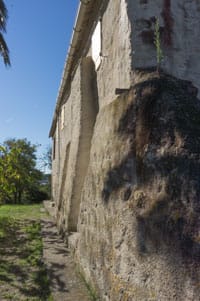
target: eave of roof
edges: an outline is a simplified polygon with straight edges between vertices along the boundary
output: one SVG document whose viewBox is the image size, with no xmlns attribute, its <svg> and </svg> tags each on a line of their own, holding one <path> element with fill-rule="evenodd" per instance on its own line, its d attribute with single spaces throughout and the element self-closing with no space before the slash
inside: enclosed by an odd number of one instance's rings
<svg viewBox="0 0 200 301">
<path fill-rule="evenodd" d="M 49 137 L 53 137 L 56 127 L 57 120 L 61 105 L 67 100 L 63 98 L 68 91 L 69 91 L 72 78 L 81 57 L 85 54 L 84 51 L 87 47 L 88 42 L 92 31 L 94 27 L 95 21 L 97 21 L 97 17 L 100 12 L 101 8 L 107 0 L 80 0 L 80 2 L 76 19 L 68 52 L 65 62 L 60 86 L 58 94 L 52 123 L 51 128 L 49 133 Z"/>
</svg>

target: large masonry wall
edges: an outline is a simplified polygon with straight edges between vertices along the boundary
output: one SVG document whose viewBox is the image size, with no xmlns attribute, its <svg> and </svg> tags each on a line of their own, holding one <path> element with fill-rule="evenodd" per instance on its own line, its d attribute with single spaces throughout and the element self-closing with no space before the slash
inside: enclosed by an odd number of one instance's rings
<svg viewBox="0 0 200 301">
<path fill-rule="evenodd" d="M 58 131 L 57 129 L 54 139 L 56 140 L 56 147 L 55 158 L 53 161 L 53 197 L 56 203 L 57 221 L 59 229 L 65 235 L 69 232 L 76 232 L 78 220 L 82 188 L 89 161 L 89 157 L 91 144 L 91 139 L 93 134 L 93 130 L 99 106 L 98 105 L 98 95 L 96 79 L 96 74 L 94 64 L 91 58 L 87 57 L 88 58 L 83 58 L 76 72 L 72 82 L 70 94 L 66 102 L 63 104 L 57 124 Z"/>
<path fill-rule="evenodd" d="M 76 165 L 79 142 L 80 130 L 81 97 L 80 66 L 76 71 L 71 87 L 71 92 L 69 97 L 67 101 L 62 108 L 60 113 L 60 117 L 57 123 L 57 126 L 60 130 L 56 132 L 56 141 L 57 145 L 56 148 L 55 159 L 53 162 L 53 172 L 55 164 L 55 171 L 57 166 L 57 174 L 52 176 L 56 179 L 56 185 L 54 185 L 54 189 L 55 199 L 57 211 L 57 222 L 59 227 L 61 231 L 65 232 L 68 227 L 68 219 L 70 208 L 72 193 L 73 182 L 75 178 Z M 64 111 L 62 114 L 62 109 Z"/>
<path fill-rule="evenodd" d="M 112 101 L 115 97 L 115 88 L 130 88 L 131 58 L 130 23 L 128 19 L 126 0 L 110 0 L 102 17 L 102 46 L 101 55 L 102 55 L 100 67 L 97 71 L 97 82 L 99 98 L 99 104 L 100 108 L 105 105 Z"/>
<path fill-rule="evenodd" d="M 101 63 L 96 70 L 93 60 L 90 42 L 92 34 L 87 27 L 90 10 L 86 14 L 83 28 L 77 28 L 76 33 L 86 30 L 89 36 L 83 53 L 88 55 L 80 58 L 77 53 L 76 69 L 72 73 L 71 87 L 68 78 L 66 90 L 71 93 L 63 96 L 62 105 L 57 115 L 54 135 L 55 147 L 55 157 L 53 161 L 52 184 L 52 195 L 56 204 L 58 228 L 68 237 L 69 244 L 74 250 L 75 257 L 86 278 L 98 291 L 102 301 L 199 301 L 200 233 L 199 225 L 200 207 L 200 188 L 199 143 L 200 131 L 199 116 L 200 112 L 197 88 L 200 92 L 200 1 L 187 0 L 104 0 L 104 11 L 92 12 L 97 15 L 96 21 L 101 20 Z M 164 56 L 161 66 L 165 73 L 155 71 L 156 63 L 156 49 L 154 43 L 155 20 L 159 18 L 161 46 Z M 116 98 L 116 88 L 129 90 Z M 84 41 L 77 38 L 77 43 Z M 183 81 L 179 78 L 193 82 Z"/>
<path fill-rule="evenodd" d="M 154 31 L 156 18 L 159 18 L 161 37 L 161 45 L 164 57 L 161 66 L 167 72 L 179 78 L 190 80 L 200 91 L 200 62 L 199 58 L 200 48 L 200 2 L 191 0 L 147 0 L 143 1 L 139 0 L 134 1 L 130 0 L 126 0 L 128 7 L 128 14 L 131 25 L 132 55 L 132 68 L 135 69 L 156 66 L 156 51 L 154 43 Z"/>
<path fill-rule="evenodd" d="M 156 55 L 156 48 L 154 44 L 155 20 L 159 19 L 161 47 L 164 55 L 161 65 L 164 71 L 179 78 L 192 81 L 195 86 L 200 90 L 200 62 L 199 58 L 200 46 L 200 4 L 198 1 L 168 0 L 148 0 L 142 1 L 138 0 L 134 1 L 130 0 L 109 0 L 101 19 L 102 27 L 102 35 L 101 64 L 97 71 L 97 80 L 100 108 L 110 102 L 115 98 L 115 88 L 128 88 L 134 84 L 134 69 L 140 69 L 149 68 L 157 66 Z"/>
<path fill-rule="evenodd" d="M 94 124 L 98 110 L 115 98 L 115 88 L 130 88 L 130 71 L 131 67 L 130 48 L 130 29 L 125 0 L 110 0 L 102 17 L 102 60 L 99 68 L 95 73 L 93 61 L 90 57 L 91 53 L 91 47 L 89 50 L 86 58 L 82 58 L 79 63 L 71 84 L 70 96 L 62 101 L 66 103 L 61 107 L 55 133 L 56 152 L 56 156 L 53 162 L 53 179 L 52 183 L 53 198 L 56 203 L 57 213 L 57 220 L 59 228 L 64 232 L 69 231 L 76 231 L 76 226 L 78 221 L 79 207 L 81 195 L 81 189 L 89 160 L 89 156 Z M 63 114 L 64 116 L 64 128 L 63 125 Z M 64 115 L 61 111 L 64 110 Z"/>
<path fill-rule="evenodd" d="M 103 108 L 98 115 L 93 136 L 89 167 L 82 194 L 81 207 L 78 227 L 79 239 L 75 249 L 76 259 L 85 273 L 88 282 L 92 283 L 100 294 L 100 300 L 105 301 L 175 301 L 199 301 L 199 278 L 200 246 L 199 239 L 200 189 L 199 152 L 200 142 L 197 138 L 200 134 L 200 125 L 199 118 L 200 110 L 199 101 L 193 93 L 190 84 L 168 77 L 162 77 L 158 80 L 157 75 L 147 75 L 138 76 L 138 81 L 130 93 L 125 94 Z"/>
</svg>

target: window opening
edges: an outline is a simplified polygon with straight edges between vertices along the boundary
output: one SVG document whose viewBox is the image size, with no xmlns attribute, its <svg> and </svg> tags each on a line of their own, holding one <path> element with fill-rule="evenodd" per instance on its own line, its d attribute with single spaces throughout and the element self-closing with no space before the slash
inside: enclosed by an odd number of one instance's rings
<svg viewBox="0 0 200 301">
<path fill-rule="evenodd" d="M 101 23 L 99 20 L 94 31 L 92 38 L 92 57 L 95 64 L 95 69 L 97 70 L 99 68 L 101 61 Z"/>
</svg>

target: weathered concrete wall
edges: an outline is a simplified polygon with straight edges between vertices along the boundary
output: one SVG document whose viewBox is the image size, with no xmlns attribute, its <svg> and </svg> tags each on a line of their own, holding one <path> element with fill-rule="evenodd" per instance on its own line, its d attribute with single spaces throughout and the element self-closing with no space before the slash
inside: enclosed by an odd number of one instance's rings
<svg viewBox="0 0 200 301">
<path fill-rule="evenodd" d="M 96 75 L 91 67 L 84 67 L 85 63 L 80 63 L 72 82 L 70 95 L 65 105 L 65 125 L 62 130 L 61 109 L 57 124 L 55 135 L 56 139 L 56 157 L 53 162 L 52 190 L 53 198 L 57 204 L 58 212 L 57 217 L 59 228 L 76 230 L 77 218 L 79 207 L 81 191 L 80 190 L 83 184 L 84 177 L 89 159 L 90 145 L 90 141 L 92 137 L 94 123 L 98 109 L 104 106 L 115 98 L 115 88 L 130 88 L 131 60 L 130 27 L 127 13 L 125 0 L 110 0 L 102 17 L 102 61 Z M 83 61 L 91 60 L 88 58 L 83 58 Z M 91 53 L 91 48 L 88 52 L 88 57 Z M 93 117 L 91 112 L 95 112 Z M 87 154 L 84 158 L 83 153 Z M 88 126 L 85 121 L 87 119 Z M 70 223 L 68 219 L 70 216 Z"/>
<path fill-rule="evenodd" d="M 110 0 L 106 9 L 102 17 L 102 61 L 100 66 L 97 72 L 97 80 L 99 99 L 99 104 L 100 108 L 105 105 L 112 101 L 115 97 L 115 88 L 130 88 L 131 58 L 130 23 L 128 17 L 126 4 L 126 0 Z"/>
<path fill-rule="evenodd" d="M 58 184 L 58 178 L 57 176 L 59 172 L 58 167 L 57 147 L 58 146 L 57 143 L 58 130 L 57 127 L 56 127 L 53 139 L 52 140 L 52 166 L 51 183 L 51 195 L 52 201 L 56 203 L 57 201 L 57 196 L 58 190 L 56 188 Z"/>
<path fill-rule="evenodd" d="M 156 49 L 154 43 L 155 21 L 157 17 L 159 19 L 161 36 L 161 45 L 164 57 L 161 66 L 165 71 L 179 78 L 190 80 L 199 90 L 200 86 L 200 62 L 198 58 L 200 49 L 200 4 L 198 1 L 168 0 L 148 0 L 142 1 L 138 0 L 134 1 L 130 0 L 110 0 L 102 17 L 102 59 L 101 64 L 97 72 L 97 78 L 100 108 L 112 101 L 115 97 L 115 88 L 129 88 L 134 82 L 133 78 L 130 73 L 136 69 L 154 67 L 157 65 L 156 58 Z"/>
<path fill-rule="evenodd" d="M 200 47 L 200 1 L 180 0 L 109 0 L 102 16 L 102 61 L 96 73 L 91 57 L 81 59 L 72 81 L 70 94 L 65 105 L 65 124 L 62 130 L 61 113 L 58 119 L 55 133 L 56 145 L 56 156 L 53 162 L 53 198 L 56 202 L 58 226 L 63 233 L 77 230 L 75 255 L 87 278 L 98 288 L 103 301 L 199 301 L 199 249 L 199 190 L 198 185 L 200 177 L 199 172 L 199 118 L 196 114 L 200 110 L 195 97 L 196 89 L 187 83 L 167 78 L 155 79 L 155 73 L 150 81 L 151 75 L 140 73 L 137 70 L 156 66 L 156 50 L 153 41 L 154 37 L 155 19 L 159 18 L 164 59 L 161 68 L 177 77 L 190 80 L 199 90 L 200 86 L 200 60 L 198 59 Z M 131 92 L 115 100 L 115 88 L 128 88 L 134 86 Z M 187 105 L 187 100 L 191 101 L 192 107 Z M 88 56 L 92 55 L 89 49 Z"/>
<path fill-rule="evenodd" d="M 200 276 L 199 272 L 200 250 L 199 237 L 200 191 L 199 184 L 200 176 L 199 165 L 200 155 L 199 151 L 200 145 L 198 138 L 200 134 L 200 124 L 199 120 L 200 108 L 199 101 L 195 96 L 195 89 L 186 82 L 182 82 L 166 77 L 157 78 L 157 74 L 147 75 L 137 76 L 137 84 L 129 94 L 125 94 L 103 108 L 98 115 L 93 138 L 89 167 L 83 191 L 78 229 L 79 239 L 76 257 L 87 277 L 100 291 L 101 300 L 110 301 L 158 301 L 198 301 L 200 293 L 199 286 Z"/>
<path fill-rule="evenodd" d="M 68 227 L 68 221 L 70 210 L 73 182 L 75 178 L 76 172 L 76 166 L 78 150 L 79 143 L 80 129 L 81 103 L 81 95 L 80 66 L 77 70 L 72 83 L 70 96 L 64 106 L 64 127 L 65 128 L 61 129 L 61 118 L 59 118 L 59 122 L 57 124 L 60 130 L 56 134 L 57 145 L 55 163 L 53 160 L 53 172 L 55 164 L 55 171 L 57 166 L 57 172 L 55 176 L 54 195 L 55 193 L 54 199 L 56 203 L 57 211 L 57 220 L 58 226 L 62 232 L 66 232 Z"/>
<path fill-rule="evenodd" d="M 89 162 L 89 158 L 91 143 L 91 139 L 93 134 L 93 130 L 98 110 L 98 95 L 96 79 L 96 74 L 93 61 L 90 57 L 82 58 L 82 62 L 77 70 L 72 83 L 70 96 L 64 106 L 64 128 L 62 125 L 62 118 L 60 117 L 57 126 L 60 130 L 56 132 L 56 156 L 53 162 L 53 197 L 56 202 L 57 220 L 59 229 L 67 235 L 67 232 L 74 232 L 77 230 L 77 226 L 79 213 L 79 207 L 81 198 L 81 194 L 85 176 Z"/>
<path fill-rule="evenodd" d="M 96 76 L 95 67 L 91 57 L 87 57 L 82 59 L 81 66 L 81 94 L 80 113 L 81 111 L 80 120 L 79 139 L 78 150 L 76 159 L 75 176 L 72 183 L 72 193 L 69 199 L 66 201 L 70 203 L 69 220 L 68 227 L 68 231 L 77 231 L 77 227 L 79 214 L 79 210 L 82 190 L 89 162 L 90 155 L 91 141 L 92 138 L 94 125 L 96 120 L 96 116 L 98 111 L 98 98 L 96 82 Z M 68 178 L 65 179 L 68 181 Z"/>
<path fill-rule="evenodd" d="M 161 35 L 161 46 L 163 51 L 164 57 L 162 65 L 165 71 L 179 78 L 186 79 L 192 81 L 195 86 L 200 90 L 200 62 L 199 58 L 200 46 L 200 2 L 191 0 L 143 0 L 145 1 L 138 0 L 134 1 L 130 0 L 126 0 L 128 7 L 128 14 L 131 25 L 132 55 L 132 65 L 133 69 L 138 68 L 142 68 L 156 66 L 156 50 L 154 44 L 154 30 L 155 18 L 159 19 Z"/>
</svg>

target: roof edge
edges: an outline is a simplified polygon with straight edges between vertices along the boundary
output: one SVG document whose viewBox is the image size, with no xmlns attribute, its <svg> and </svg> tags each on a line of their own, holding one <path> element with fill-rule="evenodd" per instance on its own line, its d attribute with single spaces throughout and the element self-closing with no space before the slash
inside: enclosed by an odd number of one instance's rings
<svg viewBox="0 0 200 301">
<path fill-rule="evenodd" d="M 64 97 L 65 93 L 70 87 L 71 81 L 75 70 L 84 51 L 85 47 L 83 45 L 87 44 L 94 25 L 97 18 L 98 14 L 101 14 L 101 10 L 108 1 L 109 0 L 80 0 L 80 1 L 74 26 L 70 44 L 65 61 L 64 68 L 62 76 L 58 94 L 52 123 L 51 128 L 49 133 L 49 137 L 53 137 L 56 128 L 56 124 L 61 105 L 65 102 Z"/>
<path fill-rule="evenodd" d="M 77 28 L 80 26 L 80 16 L 79 18 L 80 13 L 84 10 L 88 2 L 86 2 L 86 3 L 80 0 L 76 16 L 75 24 L 71 38 L 70 44 L 68 49 L 67 54 L 64 65 L 64 68 L 61 79 L 59 90 L 57 97 L 56 105 L 53 117 L 53 119 L 51 127 L 49 134 L 49 137 L 53 137 L 55 131 L 57 118 L 58 113 L 62 97 L 63 93 L 64 87 L 65 82 L 69 76 L 69 70 L 71 66 L 71 59 L 73 56 L 73 50 L 78 40 L 79 32 Z"/>
</svg>

